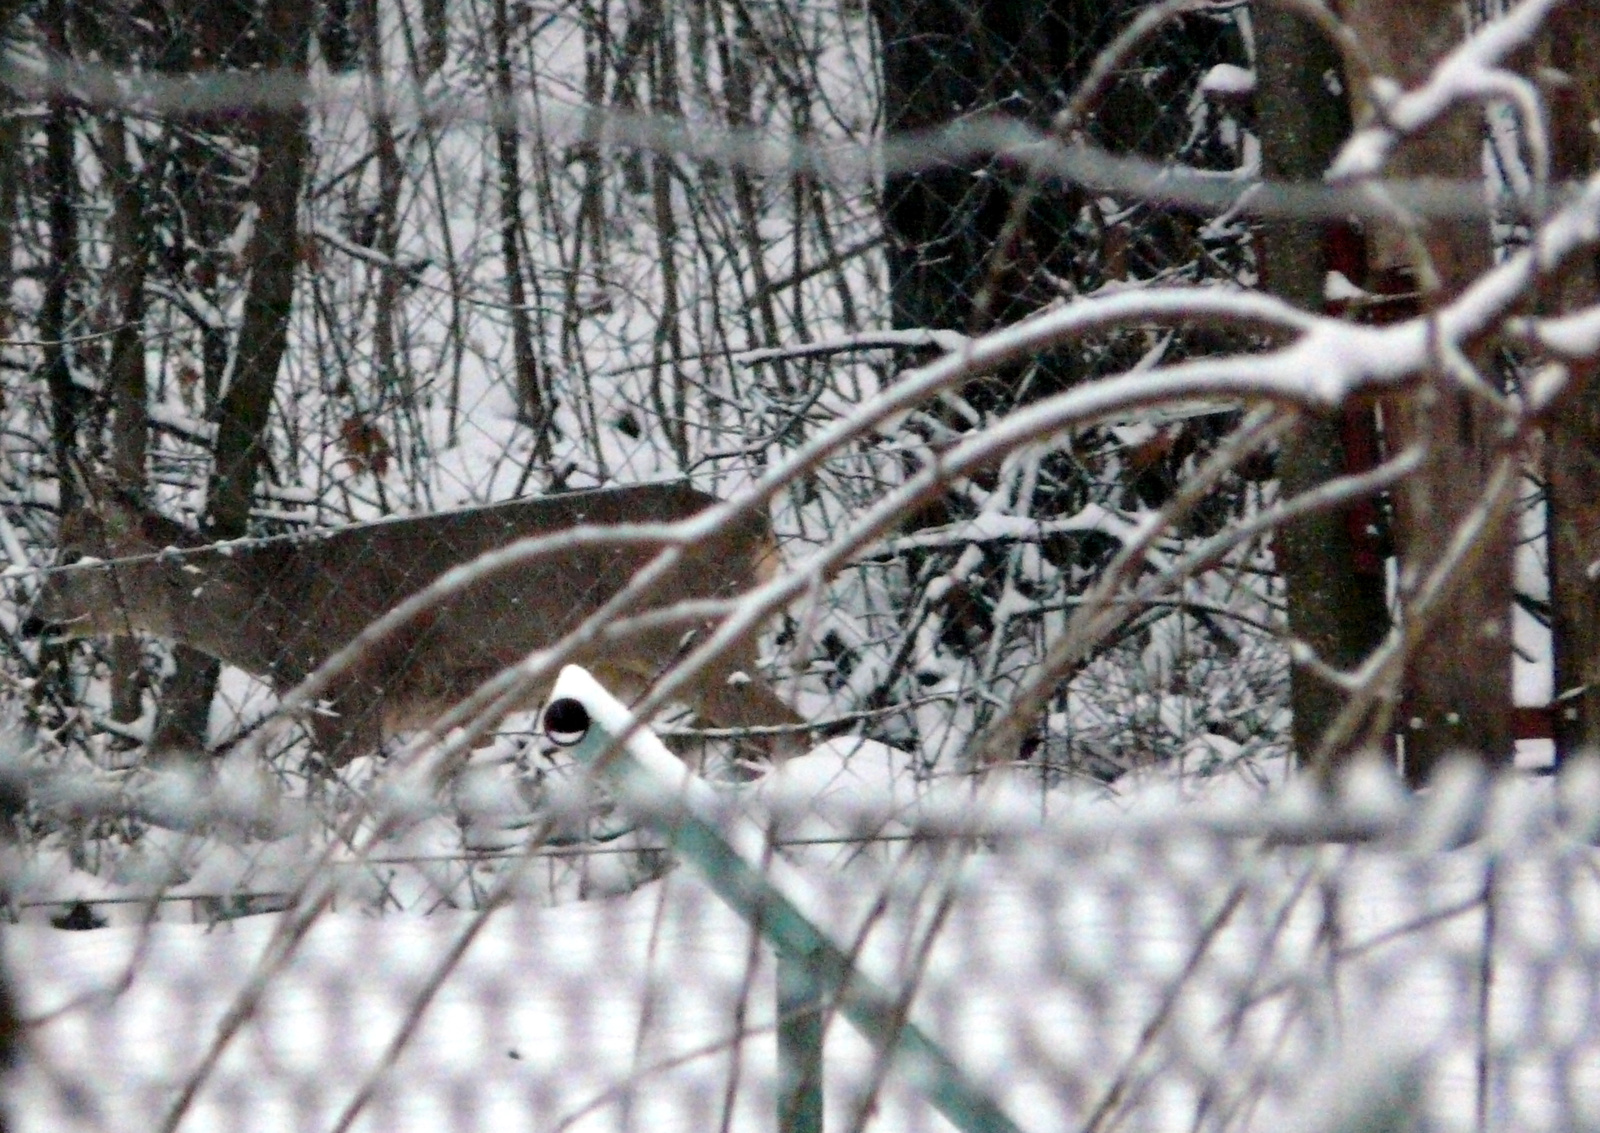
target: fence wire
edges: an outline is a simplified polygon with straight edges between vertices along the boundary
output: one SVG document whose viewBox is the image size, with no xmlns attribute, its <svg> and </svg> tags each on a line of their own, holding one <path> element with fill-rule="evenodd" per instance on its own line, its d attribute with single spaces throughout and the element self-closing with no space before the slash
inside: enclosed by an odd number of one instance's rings
<svg viewBox="0 0 1600 1133">
<path fill-rule="evenodd" d="M 1179 811 L 1153 794 L 1123 806 L 1057 795 L 1043 817 L 1035 785 L 906 793 L 906 768 L 880 747 L 839 744 L 792 763 L 760 787 L 712 793 L 717 827 L 753 821 L 776 837 L 763 869 L 884 988 L 980 1093 L 1021 1130 L 1327 1128 L 1576 1129 L 1595 1121 L 1597 884 L 1583 767 L 1563 780 L 1450 781 L 1420 808 L 1367 785 L 1343 805 L 1262 805 L 1222 790 Z M 228 1018 L 265 971 L 264 993 L 184 1107 L 184 1128 L 797 1128 L 781 1115 L 774 954 L 703 878 L 651 842 L 650 883 L 614 871 L 608 898 L 545 905 L 545 856 L 516 856 L 474 912 L 459 892 L 424 919 L 331 908 L 286 944 L 296 913 L 255 917 L 243 895 L 217 900 L 206 924 L 86 899 L 78 908 L 121 925 L 65 935 L 30 907 L 7 933 L 7 971 L 28 1019 L 27 1057 L 8 1092 L 17 1127 L 164 1128 Z M 928 1100 L 939 1083 L 881 1061 L 827 995 L 818 1004 L 824 1128 L 945 1128 Z M 298 896 L 362 888 L 323 866 Z M 375 876 L 396 865 L 374 857 L 363 868 Z"/>
<path fill-rule="evenodd" d="M 217 557 L 200 555 L 163 573 L 198 567 L 216 581 L 172 607 L 150 574 L 81 591 L 60 610 L 139 632 L 113 647 L 8 642 L 23 709 L 86 766 L 135 762 L 143 750 L 215 749 L 259 717 L 266 686 L 281 694 L 358 628 L 344 595 L 367 590 L 391 603 L 521 526 L 421 521 L 420 516 L 522 496 L 679 477 L 718 497 L 733 496 L 931 355 L 968 336 L 1106 287 L 1250 282 L 1249 226 L 1174 207 L 1040 180 L 1003 153 L 917 150 L 919 132 L 971 120 L 1045 131 L 1139 6 L 1063 4 L 1014 13 L 940 4 L 591 6 L 544 13 L 519 3 L 451 9 L 365 4 L 236 11 L 214 28 L 184 15 L 149 24 L 114 13 L 21 12 L 10 31 L 14 273 L 58 273 L 77 301 L 17 308 L 7 345 L 11 450 L 6 467 L 14 564 L 128 559 L 227 539 L 251 564 L 226 618 L 203 609 L 227 588 Z M 809 604 L 768 621 L 759 646 L 764 677 L 807 719 L 850 722 L 948 765 L 1029 670 L 1139 510 L 1158 506 L 1238 416 L 1223 410 L 1097 430 L 1077 445 L 1023 451 L 996 476 L 961 482 L 904 519 L 901 542 L 846 566 Z M 1033 740 L 1070 773 L 1106 777 L 1182 751 L 1215 728 L 1242 744 L 1280 718 L 1284 665 L 1269 634 L 1275 599 L 1223 589 L 1140 611 L 1107 664 L 1083 674 Z M 768 504 L 784 562 L 800 561 L 949 445 L 1046 396 L 1131 365 L 1239 344 L 1225 335 L 1119 330 L 963 385 L 892 430 L 846 443 Z M 1235 171 L 1247 158 L 1249 107 L 1208 76 L 1247 63 L 1247 25 L 1222 8 L 1175 17 L 1113 70 L 1084 125 L 1099 150 L 1172 169 Z M 301 571 L 237 540 L 328 531 L 392 516 L 420 517 L 405 547 L 380 545 L 393 528 L 308 543 Z M 1163 714 L 1161 652 L 1182 652 L 1192 680 L 1222 699 Z M 783 139 L 868 155 L 856 173 L 784 167 Z M 1260 491 L 1236 476 L 1219 487 L 1200 530 L 1252 506 Z M 273 355 L 258 332 L 269 285 L 294 295 Z M 345 758 L 327 725 L 287 760 L 287 772 Z M 383 708 L 346 708 L 363 747 L 375 747 Z M 910 145 L 886 167 L 866 148 L 884 135 Z M 75 195 L 93 203 L 68 225 L 49 203 Z M 392 661 L 384 679 L 411 689 L 429 678 Z M 109 495 L 140 510 L 82 518 Z M 292 242 L 274 285 L 260 257 Z M 197 73 L 174 77 L 172 59 L 192 43 Z M 51 166 L 69 141 L 99 158 Z M 23 626 L 35 588 L 13 584 Z M 705 718 L 701 727 L 790 721 Z M 774 139 L 776 168 L 749 139 Z M 420 638 L 390 652 L 427 655 Z"/>
</svg>

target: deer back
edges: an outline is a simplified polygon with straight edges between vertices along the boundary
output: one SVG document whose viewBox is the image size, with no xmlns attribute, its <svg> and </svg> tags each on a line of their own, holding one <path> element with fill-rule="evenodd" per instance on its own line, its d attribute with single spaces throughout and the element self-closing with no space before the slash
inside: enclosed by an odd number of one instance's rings
<svg viewBox="0 0 1600 1133">
<path fill-rule="evenodd" d="M 395 634 L 367 662 L 363 678 L 388 688 L 384 732 L 421 724 L 504 667 L 554 643 L 606 603 L 659 554 L 659 545 L 629 545 L 567 547 L 474 583 Z M 427 517 L 379 523 L 330 535 L 315 548 L 313 576 L 303 583 L 313 621 L 329 628 L 340 646 L 377 617 L 454 567 L 522 538 L 555 534 L 581 526 L 676 521 L 706 508 L 715 498 L 680 485 L 644 485 L 559 495 Z M 743 520 L 691 549 L 649 604 L 731 595 L 752 585 L 768 566 L 775 549 L 764 518 Z M 676 624 L 582 651 L 576 658 L 625 695 L 640 691 L 678 659 L 687 627 Z M 709 672 L 690 696 L 720 724 L 791 723 L 798 719 L 759 688 L 744 699 L 762 703 L 748 710 L 722 688 L 735 673 L 754 671 L 754 648 L 741 648 Z"/>
<path fill-rule="evenodd" d="M 449 570 L 519 539 L 594 525 L 680 521 L 717 501 L 682 484 L 652 484 L 578 492 L 426 516 L 387 520 L 327 533 L 209 546 L 182 525 L 115 499 L 63 528 L 68 554 L 93 557 L 50 574 L 36 607 L 42 620 L 75 635 L 145 632 L 180 641 L 288 689 L 383 614 Z M 565 547 L 505 572 L 479 579 L 394 634 L 329 691 L 329 711 L 318 723 L 319 742 L 339 763 L 376 745 L 383 735 L 424 723 L 505 666 L 555 642 L 618 593 L 660 551 L 657 545 Z M 728 595 L 751 586 L 771 565 L 775 550 L 765 517 L 746 517 L 691 548 L 650 604 Z M 723 726 L 798 723 L 798 717 L 753 676 L 755 648 L 747 643 L 709 670 L 690 695 L 711 723 Z M 664 626 L 577 656 L 625 695 L 641 690 L 680 655 L 685 626 Z"/>
</svg>

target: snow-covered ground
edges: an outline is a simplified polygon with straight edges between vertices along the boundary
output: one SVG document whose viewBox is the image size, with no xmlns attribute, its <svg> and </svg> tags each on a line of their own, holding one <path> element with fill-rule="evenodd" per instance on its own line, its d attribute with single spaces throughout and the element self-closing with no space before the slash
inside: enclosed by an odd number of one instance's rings
<svg viewBox="0 0 1600 1133">
<path fill-rule="evenodd" d="M 822 898 L 829 930 L 892 988 L 915 988 L 913 1017 L 1029 1133 L 1085 1128 L 1230 1129 L 1324 1126 L 1341 1112 L 1395 1095 L 1444 1129 L 1500 1129 L 1567 1129 L 1600 1121 L 1600 876 L 1592 849 L 1555 820 L 1553 781 L 1518 781 L 1496 791 L 1470 845 L 1442 850 L 1464 809 L 1444 797 L 1410 835 L 1375 846 L 1269 847 L 1240 835 L 1301 804 L 1263 801 L 1237 784 L 1200 799 L 1162 783 L 1123 796 L 1054 797 L 1040 818 L 1038 788 L 1023 784 L 982 815 L 935 791 L 915 800 L 893 790 L 895 752 L 835 742 L 782 770 L 750 803 L 794 816 L 797 800 L 822 799 L 805 821 L 782 824 L 784 838 L 942 829 L 918 841 L 791 846 L 789 863 Z M 774 1129 L 774 992 L 772 955 L 686 866 L 629 894 L 553 907 L 516 899 L 491 914 L 322 915 L 199 1092 L 181 1129 L 329 1129 L 369 1082 L 375 1086 L 353 1129 Z M 17 1128 L 157 1129 L 283 919 L 270 914 L 212 925 L 152 924 L 70 934 L 32 923 L 6 930 L 6 961 L 30 1016 L 44 1016 L 9 1096 Z M 902 1074 L 877 1077 L 872 1052 L 841 1018 L 829 1021 L 826 1049 L 827 1129 L 849 1129 L 873 1096 L 869 1129 L 947 1128 Z M 384 1057 L 433 979 L 440 985 L 391 1068 Z M 975 826 L 996 832 L 981 842 L 954 836 Z"/>
</svg>

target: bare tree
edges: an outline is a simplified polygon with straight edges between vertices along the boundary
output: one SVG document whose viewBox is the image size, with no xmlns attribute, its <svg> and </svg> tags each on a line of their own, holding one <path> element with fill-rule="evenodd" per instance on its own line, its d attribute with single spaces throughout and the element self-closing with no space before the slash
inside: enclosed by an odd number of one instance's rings
<svg viewBox="0 0 1600 1133">
<path fill-rule="evenodd" d="M 685 474 L 720 498 L 787 474 L 763 496 L 797 563 L 842 544 L 854 518 L 898 500 L 899 513 L 814 575 L 797 608 L 772 615 L 764 662 L 875 736 L 920 747 L 932 765 L 965 758 L 973 730 L 1019 719 L 1040 773 L 1105 776 L 1204 749 L 1246 762 L 1284 751 L 1287 693 L 1301 752 L 1331 733 L 1337 757 L 1402 725 L 1417 781 L 1453 745 L 1508 752 L 1510 508 L 1480 517 L 1484 493 L 1526 440 L 1517 387 L 1500 382 L 1488 346 L 1525 331 L 1490 317 L 1461 334 L 1439 322 L 1491 267 L 1487 223 L 1378 180 L 1394 172 L 1476 179 L 1480 114 L 1433 67 L 1468 31 L 1440 10 L 1351 5 L 1347 37 L 1325 12 L 1309 25 L 1263 6 L 1253 107 L 1239 9 L 1206 4 L 997 6 L 907 2 L 797 10 L 705 1 L 538 10 L 507 0 L 445 13 L 366 1 L 322 9 L 322 54 L 362 75 L 325 84 L 309 76 L 315 14 L 305 6 L 233 6 L 211 21 L 176 12 L 128 29 L 95 7 L 20 22 L 65 59 L 70 79 L 13 89 L 36 106 L 20 123 L 15 191 L 27 239 L 12 239 L 19 327 L 3 410 L 24 444 L 2 469 L 17 507 L 44 513 L 22 486 L 79 458 L 214 540 L 371 520 L 551 488 Z M 1450 347 L 1404 375 L 1357 365 L 1328 396 L 1237 376 L 1274 373 L 1302 342 L 1341 332 L 1357 345 L 1425 326 Z M 1326 217 L 1367 216 L 1373 273 L 1348 272 L 1395 321 L 1328 316 Z M 177 649 L 156 744 L 195 750 L 205 739 L 216 665 Z M 1357 563 L 1356 503 L 1392 492 L 1402 539 L 1400 615 L 1388 639 L 1377 562 Z M 1346 135 L 1328 44 L 1338 42 L 1356 100 L 1384 104 L 1361 122 L 1359 185 L 1318 186 Z M 1562 687 L 1584 684 L 1577 543 L 1556 554 Z M 1369 83 L 1371 66 L 1458 108 L 1440 120 L 1390 119 L 1391 88 Z M 1571 459 L 1551 471 L 1555 532 L 1584 530 L 1585 489 Z M 1381 399 L 1387 449 L 1370 469 L 1346 452 L 1345 425 Z M 102 712 L 105 652 L 75 652 L 79 690 Z M 862 425 L 855 417 L 948 366 L 951 381 Z M 107 729 L 143 706 L 122 676 Z M 1035 423 L 1102 395 L 1110 400 L 1048 432 Z M 1423 43 L 1426 60 L 1352 42 Z M 891 143 L 864 153 L 879 109 Z M 1289 680 L 1284 622 L 1304 662 Z M 1205 372 L 1217 388 L 1157 383 Z M 1386 191 L 1418 215 L 1381 214 Z M 1259 140 L 1268 184 L 1250 185 Z M 1588 303 L 1547 295 L 1550 312 Z"/>
<path fill-rule="evenodd" d="M 44 173 L 48 187 L 48 263 L 38 321 L 44 377 L 50 405 L 50 454 L 57 469 L 70 469 L 80 458 L 80 429 L 88 407 L 86 393 L 73 379 L 70 345 L 73 289 L 79 273 L 79 244 L 76 212 L 79 184 L 75 155 L 76 111 L 70 99 L 59 93 L 49 100 L 45 130 Z M 40 663 L 43 679 L 37 687 L 36 704 L 44 700 L 71 705 L 76 699 L 71 685 L 68 654 L 60 647 L 48 644 L 41 649 Z M 70 6 L 60 0 L 51 0 L 42 10 L 42 34 L 53 59 L 62 63 L 70 57 Z M 71 476 L 58 477 L 58 509 L 61 514 L 71 514 L 80 502 Z"/>
<path fill-rule="evenodd" d="M 1348 132 L 1347 82 L 1338 52 L 1321 29 L 1275 3 L 1254 8 L 1256 43 L 1256 105 L 1264 177 L 1276 181 L 1314 183 L 1326 172 Z M 1388 623 L 1381 562 L 1359 563 L 1352 524 L 1366 518 L 1359 505 L 1309 516 L 1284 526 L 1275 536 L 1275 557 L 1285 579 L 1288 632 L 1325 662 L 1345 671 L 1357 667 L 1382 641 Z M 1257 241 L 1264 289 L 1308 311 L 1325 307 L 1325 281 L 1331 268 L 1329 224 L 1288 217 L 1263 220 Z M 1372 411 L 1367 407 L 1346 407 L 1337 412 L 1304 417 L 1282 447 L 1277 470 L 1283 492 L 1294 497 L 1344 475 L 1352 467 L 1346 440 L 1347 423 L 1362 424 Z M 1343 693 L 1323 675 L 1301 664 L 1292 669 L 1290 698 L 1294 749 L 1303 759 L 1312 756 L 1343 702 Z"/>
<path fill-rule="evenodd" d="M 1600 390 L 1590 363 L 1572 363 L 1571 392 L 1549 418 L 1546 469 L 1554 667 L 1554 727 L 1558 760 L 1585 750 L 1600 750 L 1600 578 L 1593 566 L 1600 558 Z M 1553 15 L 1538 58 L 1561 76 L 1551 93 L 1551 176 L 1562 182 L 1583 178 L 1600 166 L 1593 124 L 1600 115 L 1600 89 L 1594 62 L 1600 55 L 1600 5 L 1591 0 L 1578 0 Z M 1591 308 L 1600 296 L 1600 260 L 1590 255 L 1547 283 L 1540 303 L 1549 314 Z"/>
<path fill-rule="evenodd" d="M 519 149 L 521 141 L 512 76 L 511 51 L 512 30 L 506 0 L 494 0 L 492 32 L 493 39 L 495 87 L 500 107 L 495 133 L 499 171 L 501 249 L 504 265 L 519 411 L 524 422 L 534 433 L 539 454 L 547 462 L 549 458 L 548 432 L 550 421 L 533 341 L 532 321 L 529 312 L 522 245 L 524 224 L 521 200 L 523 182 Z"/>
<path fill-rule="evenodd" d="M 1452 579 L 1452 616 L 1435 623 L 1411 653 L 1398 717 L 1404 737 L 1407 779 L 1420 784 L 1450 752 L 1475 752 L 1492 765 L 1508 764 L 1512 755 L 1511 672 L 1512 553 L 1515 523 L 1509 509 L 1493 517 L 1481 553 Z M 1440 560 L 1452 528 L 1472 513 L 1504 451 L 1501 413 L 1496 403 L 1505 386 L 1491 350 L 1474 342 L 1469 355 L 1438 359 L 1439 375 L 1452 366 L 1473 370 L 1478 393 L 1433 380 L 1386 405 L 1385 422 L 1393 452 L 1418 443 L 1427 453 L 1426 463 L 1395 494 L 1396 531 L 1400 555 L 1400 607 L 1403 620 L 1420 583 Z M 1369 266 L 1380 293 L 1414 291 L 1426 311 L 1462 293 L 1493 262 L 1487 210 L 1478 215 L 1377 220 L 1369 227 Z M 1466 38 L 1462 6 L 1443 0 L 1396 5 L 1379 0 L 1346 0 L 1342 13 L 1380 74 L 1409 87 L 1422 82 L 1440 60 Z M 1402 141 L 1386 169 L 1392 175 L 1472 181 L 1481 175 L 1482 119 L 1477 107 L 1465 104 Z M 1380 97 L 1379 92 L 1360 90 L 1364 101 Z"/>
<path fill-rule="evenodd" d="M 255 213 L 253 230 L 244 255 L 249 276 L 237 334 L 229 355 L 225 386 L 215 404 L 216 440 L 202 531 L 216 540 L 242 536 L 248 529 L 251 504 L 265 452 L 264 438 L 286 344 L 299 260 L 298 209 L 306 159 L 306 109 L 292 104 L 288 107 L 258 108 L 247 115 L 248 137 L 255 147 L 255 169 L 248 200 Z M 219 670 L 216 660 L 191 652 L 183 654 L 156 748 L 204 750 L 207 717 Z M 264 5 L 259 14 L 259 36 L 266 44 L 266 58 L 281 74 L 304 76 L 314 9 L 304 0 Z"/>
</svg>

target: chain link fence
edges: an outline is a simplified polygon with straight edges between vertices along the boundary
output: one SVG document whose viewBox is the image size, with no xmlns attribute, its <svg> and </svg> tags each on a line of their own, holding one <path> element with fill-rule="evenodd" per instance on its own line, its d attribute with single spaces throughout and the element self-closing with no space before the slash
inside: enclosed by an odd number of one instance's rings
<svg viewBox="0 0 1600 1133">
<path fill-rule="evenodd" d="M 17 107 L 55 90 L 63 128 L 99 154 L 119 135 L 133 163 L 88 162 L 60 190 L 115 205 L 77 222 L 61 330 L 16 339 L 8 471 L 17 562 L 137 559 L 163 549 L 334 529 L 544 493 L 678 477 L 726 499 L 845 420 L 908 368 L 959 347 L 924 328 L 973 334 L 1106 287 L 1250 282 L 1249 227 L 1164 205 L 1043 183 L 1007 158 L 904 148 L 884 171 L 860 160 L 879 129 L 899 140 L 962 118 L 1044 129 L 1136 9 L 1062 4 L 1011 22 L 957 5 L 585 8 L 546 13 L 518 4 L 437 16 L 358 3 L 269 27 L 242 8 L 229 30 L 65 20 L 58 37 L 73 58 L 104 38 L 143 76 L 119 103 L 74 71 L 55 89 L 38 63 L 15 63 Z M 1142 510 L 1160 506 L 1238 415 L 1225 411 L 1110 423 L 1067 446 L 1031 447 L 921 503 L 881 542 L 842 564 L 805 613 L 790 609 L 764 626 L 762 665 L 806 719 L 867 720 L 868 734 L 924 751 L 930 767 L 958 760 L 965 740 L 1004 702 Z M 47 649 L 13 641 L 14 665 L 51 734 L 93 764 L 118 763 L 117 750 L 214 748 L 258 714 L 262 682 L 283 692 L 354 631 L 257 550 L 235 618 L 268 632 L 241 665 L 182 603 L 159 628 L 148 577 L 104 598 L 147 644 Z M 1280 752 L 1283 666 L 1267 634 L 1274 602 L 1223 599 L 1241 587 L 1144 610 L 1058 703 L 1034 742 L 1068 773 L 1106 776 L 1177 753 L 1227 718 L 1234 743 L 1268 734 Z M 1116 330 L 959 386 L 885 430 L 848 439 L 768 503 L 784 562 L 798 563 L 959 439 L 1091 377 L 1237 342 L 1182 330 Z M 1247 61 L 1239 14 L 1226 8 L 1178 17 L 1116 70 L 1089 122 L 1096 143 L 1158 162 L 1229 171 L 1244 161 L 1249 108 L 1206 76 Z M 260 210 L 292 174 L 300 200 L 273 239 L 294 238 L 295 262 L 276 265 L 293 294 L 276 371 L 241 389 L 259 284 Z M 15 147 L 17 272 L 47 274 L 55 245 L 46 157 L 24 133 Z M 218 76 L 271 64 L 292 75 L 308 60 L 309 112 L 248 131 L 214 106 L 240 96 Z M 419 521 L 383 597 L 394 600 L 486 548 L 482 532 Z M 116 355 L 118 274 L 137 265 L 142 367 Z M 349 537 L 316 557 L 330 597 L 373 582 L 333 557 L 397 559 Z M 1157 710 L 1171 653 L 1220 703 L 1186 705 L 1176 722 Z M 1234 476 L 1193 521 L 1213 531 L 1260 493 Z M 219 71 L 184 81 L 155 65 L 188 41 Z M 110 539 L 81 515 L 106 496 L 134 503 Z M 282 166 L 269 126 L 305 137 L 293 171 Z M 24 47 L 51 32 L 43 10 L 16 25 Z M 703 124 L 705 137 L 684 137 L 662 115 Z M 72 340 L 61 358 L 28 341 Z M 325 626 L 309 639 L 287 627 L 298 620 Z M 1207 607 L 1237 605 L 1244 622 Z"/>
<path fill-rule="evenodd" d="M 611 868 L 616 848 L 538 849 L 503 871 L 489 857 L 434 874 L 432 916 L 372 916 L 372 893 L 395 886 L 396 861 L 359 855 L 282 867 L 301 904 L 281 917 L 249 916 L 269 894 L 200 900 L 198 876 L 170 891 L 192 907 L 179 917 L 95 904 L 123 926 L 64 936 L 31 910 L 8 934 L 8 969 L 34 1022 L 10 1104 L 22 1127 L 184 1128 L 948 1128 L 1045 1130 L 1097 1128 L 1576 1129 L 1594 1122 L 1596 960 L 1590 768 L 1561 782 L 1506 782 L 1493 791 L 1469 773 L 1444 783 L 1422 808 L 1403 801 L 1382 778 L 1356 784 L 1343 805 L 1262 807 L 1252 792 L 1218 790 L 1182 805 L 1150 796 L 1125 809 L 1019 782 L 986 790 L 915 788 L 903 754 L 838 740 L 752 791 L 708 793 L 710 825 L 776 897 L 739 906 L 737 862 L 691 846 L 681 796 L 620 793 L 626 809 L 661 832 L 639 834 L 633 872 Z M 849 990 L 797 996 L 766 941 L 809 925 L 848 957 Z M 879 990 L 902 1050 L 891 1059 L 860 1020 L 865 981 Z M 590 900 L 546 905 L 550 880 L 586 868 Z M 908 1026 L 940 1056 L 931 1063 L 904 1049 Z M 751 822 L 773 834 L 771 849 L 738 839 Z M 804 917 L 788 921 L 774 900 L 788 900 Z M 816 951 L 798 969 L 828 974 Z M 669 838 L 687 855 L 669 866 Z"/>
</svg>

